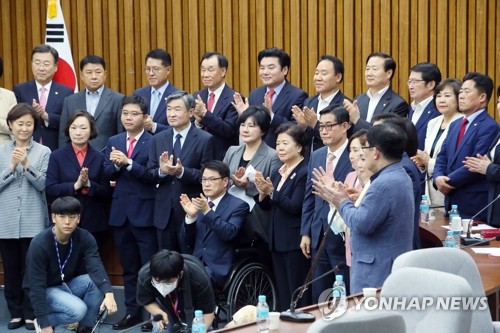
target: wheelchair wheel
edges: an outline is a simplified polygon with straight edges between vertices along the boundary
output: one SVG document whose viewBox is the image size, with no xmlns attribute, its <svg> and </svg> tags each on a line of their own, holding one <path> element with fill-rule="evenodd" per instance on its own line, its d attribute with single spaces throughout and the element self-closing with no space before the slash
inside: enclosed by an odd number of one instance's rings
<svg viewBox="0 0 500 333">
<path fill-rule="evenodd" d="M 258 295 L 266 295 L 270 311 L 275 311 L 277 304 L 277 293 L 275 283 L 268 271 L 262 264 L 254 263 L 249 263 L 242 268 L 236 275 L 230 286 L 227 298 L 227 302 L 229 306 L 228 320 L 230 320 L 236 311 L 247 305 L 252 305 L 257 303 Z"/>
</svg>

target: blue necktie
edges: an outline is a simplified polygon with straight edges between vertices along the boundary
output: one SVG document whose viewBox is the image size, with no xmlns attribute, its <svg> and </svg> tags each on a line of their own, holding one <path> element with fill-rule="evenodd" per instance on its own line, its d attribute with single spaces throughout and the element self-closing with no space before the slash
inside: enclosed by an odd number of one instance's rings
<svg viewBox="0 0 500 333">
<path fill-rule="evenodd" d="M 180 158 L 181 150 L 181 141 L 182 135 L 181 134 L 177 134 L 176 136 L 176 140 L 174 144 L 173 151 L 174 159 L 173 164 L 175 165 L 178 157 L 179 158 Z"/>
</svg>

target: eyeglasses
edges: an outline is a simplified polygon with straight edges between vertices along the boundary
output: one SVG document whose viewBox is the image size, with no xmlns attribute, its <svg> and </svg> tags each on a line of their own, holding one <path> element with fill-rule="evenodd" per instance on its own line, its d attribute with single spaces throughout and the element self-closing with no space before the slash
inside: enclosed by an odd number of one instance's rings
<svg viewBox="0 0 500 333">
<path fill-rule="evenodd" d="M 200 183 L 201 183 L 204 184 L 202 183 L 212 184 L 217 180 L 223 179 L 223 177 L 217 177 L 219 178 L 213 177 L 209 178 L 202 178 L 200 179 Z"/>
<path fill-rule="evenodd" d="M 43 67 L 44 68 L 48 68 L 52 65 L 53 65 L 52 63 L 47 61 L 43 62 L 39 61 L 35 61 L 31 63 L 33 64 L 33 66 L 37 68 Z"/>
<path fill-rule="evenodd" d="M 407 81 L 408 85 L 413 85 L 419 82 L 423 82 L 426 80 L 420 79 L 410 79 Z"/>
<path fill-rule="evenodd" d="M 144 71 L 146 74 L 150 73 L 157 74 L 163 69 L 160 67 L 146 67 L 145 66 Z"/>
<path fill-rule="evenodd" d="M 326 131 L 331 131 L 334 126 L 341 124 L 342 123 L 335 123 L 331 124 L 319 125 L 319 130 L 320 132 L 324 129 L 328 130 Z"/>
<path fill-rule="evenodd" d="M 135 117 L 140 116 L 141 116 L 144 114 L 136 111 L 128 112 L 130 111 L 122 111 L 122 116 L 126 116 L 124 117 L 131 116 Z"/>
</svg>

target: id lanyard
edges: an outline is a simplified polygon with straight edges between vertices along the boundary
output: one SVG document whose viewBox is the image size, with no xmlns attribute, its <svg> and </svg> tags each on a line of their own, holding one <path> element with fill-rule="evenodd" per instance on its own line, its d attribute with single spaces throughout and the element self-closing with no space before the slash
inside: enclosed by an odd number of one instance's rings
<svg viewBox="0 0 500 333">
<path fill-rule="evenodd" d="M 65 276 L 63 272 L 64 269 L 72 253 L 73 244 L 72 240 L 72 236 L 70 239 L 70 249 L 68 254 L 63 264 L 61 264 L 60 254 L 57 240 L 55 234 L 53 234 L 55 246 L 57 257 L 60 272 L 61 280 L 64 284 L 64 280 Z"/>
</svg>

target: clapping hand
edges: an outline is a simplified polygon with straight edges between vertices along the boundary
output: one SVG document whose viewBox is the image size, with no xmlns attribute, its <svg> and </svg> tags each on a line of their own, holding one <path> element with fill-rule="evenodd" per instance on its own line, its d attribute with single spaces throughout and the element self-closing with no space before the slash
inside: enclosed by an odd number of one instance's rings
<svg viewBox="0 0 500 333">
<path fill-rule="evenodd" d="M 234 184 L 238 187 L 246 188 L 249 184 L 250 182 L 248 177 L 245 177 L 245 168 L 243 167 L 239 167 L 233 175 L 232 178 Z"/>
</svg>

